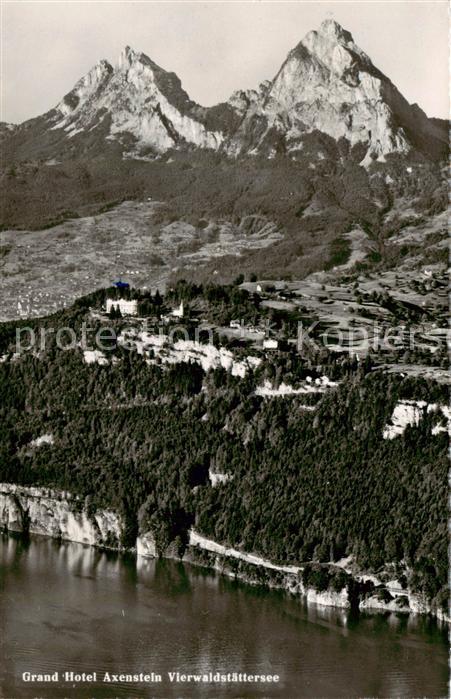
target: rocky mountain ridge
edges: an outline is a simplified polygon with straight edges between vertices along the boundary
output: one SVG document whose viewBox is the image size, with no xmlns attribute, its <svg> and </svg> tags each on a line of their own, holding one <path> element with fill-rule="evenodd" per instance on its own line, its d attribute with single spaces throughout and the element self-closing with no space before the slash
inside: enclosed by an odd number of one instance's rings
<svg viewBox="0 0 451 699">
<path fill-rule="evenodd" d="M 236 91 L 227 102 L 206 109 L 190 99 L 176 74 L 163 69 L 144 54 L 127 47 L 123 51 L 115 68 L 105 59 L 94 66 L 52 110 L 15 128 L 1 128 L 2 137 L 16 142 L 13 152 L 19 152 L 24 143 L 29 145 L 22 152 L 65 158 L 74 157 L 79 141 L 97 151 L 112 145 L 130 157 L 153 157 L 172 149 L 207 149 L 228 155 L 257 154 L 269 157 L 284 153 L 295 159 L 303 148 L 305 136 L 319 131 L 338 141 L 345 138 L 351 146 L 360 145 L 363 150 L 362 165 L 368 165 L 375 160 L 383 161 L 388 154 L 418 152 L 427 157 L 438 158 L 445 153 L 447 146 L 447 130 L 441 120 L 431 119 L 416 105 L 410 105 L 386 76 L 374 66 L 370 58 L 356 45 L 351 34 L 333 20 L 325 20 L 317 31 L 310 31 L 289 54 L 273 80 L 263 82 L 257 90 Z"/>
</svg>

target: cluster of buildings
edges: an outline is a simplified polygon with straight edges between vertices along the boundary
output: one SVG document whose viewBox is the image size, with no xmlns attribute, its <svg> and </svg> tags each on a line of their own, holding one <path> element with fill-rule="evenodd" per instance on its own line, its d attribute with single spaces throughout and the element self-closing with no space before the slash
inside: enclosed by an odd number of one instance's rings
<svg viewBox="0 0 451 699">
<path fill-rule="evenodd" d="M 277 339 L 270 337 L 262 337 L 266 332 L 265 328 L 246 325 L 241 321 L 236 319 L 232 319 L 229 324 L 230 329 L 235 330 L 239 330 L 244 334 L 242 335 L 255 336 L 255 340 L 262 340 L 263 348 L 266 349 L 278 349 L 279 343 Z"/>
<path fill-rule="evenodd" d="M 238 330 L 250 339 L 253 338 L 260 343 L 263 349 L 270 350 L 275 350 L 279 349 L 279 342 L 276 338 L 266 336 L 266 330 L 261 327 L 256 327 L 252 325 L 246 325 L 241 321 L 237 319 L 232 319 L 229 324 L 230 329 L 236 331 Z M 138 305 L 139 303 L 137 299 L 116 298 L 107 298 L 105 308 L 107 314 L 120 312 L 120 316 L 138 316 Z M 169 323 L 177 319 L 183 319 L 185 316 L 185 309 L 183 299 L 178 306 L 165 315 L 161 316 L 161 320 L 165 323 Z M 120 290 L 127 290 L 130 288 L 127 282 L 120 281 L 114 282 L 114 286 Z"/>
</svg>

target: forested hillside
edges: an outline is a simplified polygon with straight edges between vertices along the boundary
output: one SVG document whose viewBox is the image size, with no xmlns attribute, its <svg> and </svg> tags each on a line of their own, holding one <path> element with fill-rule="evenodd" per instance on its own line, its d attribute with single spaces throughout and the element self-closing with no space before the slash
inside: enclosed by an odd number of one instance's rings
<svg viewBox="0 0 451 699">
<path fill-rule="evenodd" d="M 439 416 L 432 410 L 417 424 L 390 441 L 381 437 L 398 399 L 422 399 L 433 405 L 447 403 L 447 388 L 432 382 L 371 371 L 371 362 L 359 364 L 322 351 L 321 356 L 305 358 L 291 350 L 268 357 L 242 379 L 220 368 L 205 373 L 198 364 L 149 365 L 142 356 L 117 346 L 112 352 L 116 361 L 105 366 L 85 363 L 82 350 L 61 351 L 51 340 L 38 357 L 30 353 L 0 362 L 0 480 L 9 482 L 43 485 L 71 491 L 85 497 L 90 509 L 106 505 L 123 514 L 127 522 L 123 545 L 130 544 L 140 529 L 152 528 L 161 547 L 177 537 L 183 543 L 190 525 L 211 538 L 280 562 L 334 561 L 352 553 L 362 569 L 377 571 L 389 563 L 398 563 L 400 572 L 408 574 L 410 586 L 441 605 L 446 598 L 447 570 L 446 497 L 447 493 L 447 432 L 431 433 Z M 310 403 L 303 394 L 266 399 L 254 392 L 265 381 L 294 383 L 307 374 L 318 375 L 324 372 L 339 384 Z M 86 307 L 79 305 L 42 323 L 78 326 L 86 315 Z M 14 335 L 14 323 L 1 327 L 3 350 Z M 212 487 L 209 470 L 229 475 L 229 481 Z M 52 442 L 35 445 L 41 435 L 52 435 Z"/>
</svg>

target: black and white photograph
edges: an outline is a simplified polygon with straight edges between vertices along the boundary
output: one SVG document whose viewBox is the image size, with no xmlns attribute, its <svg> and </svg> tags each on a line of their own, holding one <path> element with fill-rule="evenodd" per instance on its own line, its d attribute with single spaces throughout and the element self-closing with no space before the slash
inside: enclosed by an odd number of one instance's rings
<svg viewBox="0 0 451 699">
<path fill-rule="evenodd" d="M 440 699 L 449 693 L 448 497 L 450 409 L 449 312 L 449 5 L 441 0 L 0 0 L 0 695 L 1 699 Z"/>
</svg>

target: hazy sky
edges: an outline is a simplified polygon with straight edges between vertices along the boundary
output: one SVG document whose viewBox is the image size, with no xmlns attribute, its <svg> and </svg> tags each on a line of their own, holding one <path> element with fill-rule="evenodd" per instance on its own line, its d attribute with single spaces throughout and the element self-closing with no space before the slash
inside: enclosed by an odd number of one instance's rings
<svg viewBox="0 0 451 699">
<path fill-rule="evenodd" d="M 370 55 L 373 61 L 397 86 L 410 102 L 416 102 L 431 116 L 447 117 L 449 112 L 448 83 L 448 13 L 446 0 L 426 2 L 387 0 L 383 2 L 369 0 L 325 2 L 302 2 L 278 0 L 271 2 L 193 2 L 189 1 L 171 2 L 89 0 L 81 1 L 0 0 L 2 7 L 1 40 L 2 111 L 0 119 L 16 123 L 40 114 L 53 107 L 98 60 L 105 58 L 115 63 L 122 48 L 127 44 L 147 54 L 163 68 L 175 71 L 192 99 L 206 106 L 227 99 L 235 89 L 254 87 L 263 80 L 274 76 L 288 52 L 309 30 L 317 28 L 322 20 L 332 16 L 352 33 L 357 44 Z"/>
</svg>

